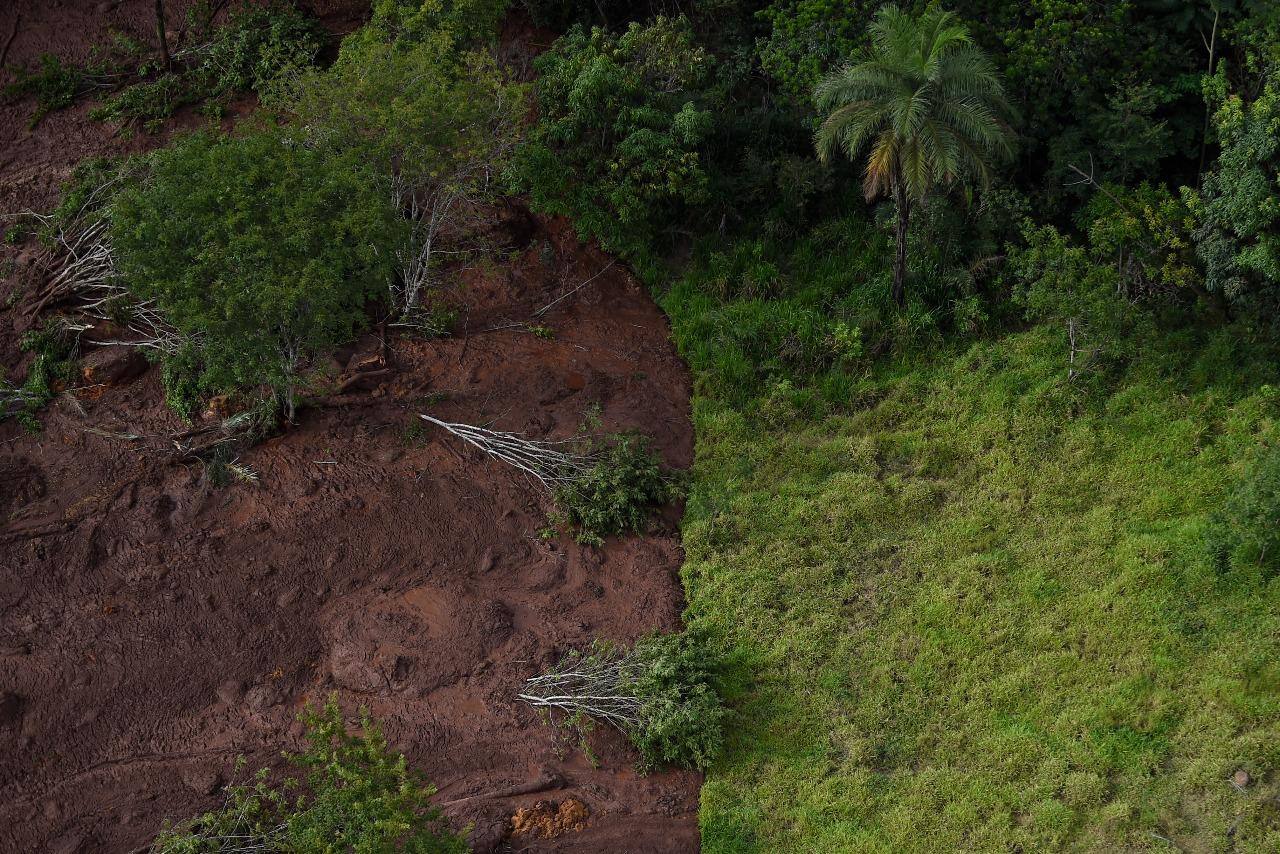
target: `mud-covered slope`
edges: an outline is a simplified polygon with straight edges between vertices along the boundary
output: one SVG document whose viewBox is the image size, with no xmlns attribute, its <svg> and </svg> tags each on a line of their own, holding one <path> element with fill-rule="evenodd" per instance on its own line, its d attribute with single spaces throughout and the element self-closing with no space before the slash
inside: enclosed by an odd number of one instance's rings
<svg viewBox="0 0 1280 854">
<path fill-rule="evenodd" d="M 611 732 L 593 736 L 596 766 L 513 697 L 522 680 L 596 636 L 628 641 L 654 628 L 675 628 L 681 607 L 676 509 L 668 510 L 651 535 L 612 540 L 601 551 L 537 535 L 546 522 L 546 499 L 519 475 L 435 431 L 406 435 L 417 411 L 539 436 L 568 437 L 595 404 L 607 429 L 635 428 L 651 436 L 668 465 L 687 466 L 692 445 L 687 374 L 668 340 L 665 318 L 622 266 L 578 242 L 562 222 L 545 223 L 511 207 L 496 228 L 511 256 L 469 274 L 457 337 L 427 342 L 369 335 L 331 366 L 338 378 L 364 369 L 382 371 L 302 412 L 298 425 L 242 456 L 261 479 L 217 490 L 198 466 L 178 463 L 161 442 L 107 437 L 92 430 L 156 437 L 183 427 L 165 408 L 156 368 L 120 385 L 81 387 L 52 405 L 37 436 L 0 424 L 0 821 L 6 850 L 129 851 L 147 843 L 164 818 L 182 818 L 214 804 L 237 754 L 262 765 L 299 741 L 298 708 L 336 691 L 345 710 L 365 705 L 383 722 L 391 744 L 439 786 L 437 800 L 482 850 L 667 851 L 696 850 L 697 774 L 636 775 L 631 751 Z M 120 147 L 80 111 L 50 117 L 31 137 L 7 127 L 0 167 L 0 199 L 47 205 L 50 187 L 79 158 Z M 544 840 L 531 833 L 504 839 L 517 809 L 571 800 L 577 829 Z M 25 28 L 66 24 L 67 8 L 26 3 L 8 61 L 29 59 L 49 44 Z M 0 316 L 0 337 L 9 378 L 18 376 L 16 340 L 29 321 L 22 298 Z M 602 274 L 539 320 L 556 333 L 550 341 L 518 329 L 486 330 L 519 321 L 597 273 Z M 540 779 L 553 785 L 521 795 L 490 796 Z M 25 275 L 21 267 L 0 285 L 5 298 Z M 12 13 L 0 13 L 0 38 L 11 27 Z"/>
</svg>

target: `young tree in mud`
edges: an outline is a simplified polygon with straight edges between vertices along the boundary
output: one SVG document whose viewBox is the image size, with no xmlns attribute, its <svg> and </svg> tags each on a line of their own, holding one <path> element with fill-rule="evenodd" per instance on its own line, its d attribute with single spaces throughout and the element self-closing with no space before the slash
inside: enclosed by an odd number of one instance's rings
<svg viewBox="0 0 1280 854">
<path fill-rule="evenodd" d="M 199 394 L 270 386 L 287 418 L 293 418 L 300 371 L 308 360 L 350 339 L 366 321 L 364 305 L 381 291 L 392 272 L 394 252 L 408 239 L 408 228 L 390 200 L 378 176 L 357 158 L 297 145 L 277 129 L 268 129 L 231 137 L 208 133 L 193 134 L 154 156 L 147 179 L 120 192 L 111 206 L 111 236 L 120 275 L 135 298 L 149 301 L 188 343 L 180 355 L 183 369 L 165 377 Z"/>
<path fill-rule="evenodd" d="M 624 433 L 604 437 L 541 441 L 465 424 L 448 423 L 424 414 L 418 416 L 534 479 L 553 496 L 557 507 L 551 521 L 572 528 L 579 542 L 602 546 L 605 536 L 643 530 L 652 509 L 676 498 L 681 489 L 672 474 L 663 470 L 659 459 L 650 449 L 647 437 Z"/>
<path fill-rule="evenodd" d="M 283 79 L 267 102 L 289 118 L 306 145 L 360 157 L 388 181 L 387 193 L 407 216 L 411 229 L 410 238 L 395 251 L 397 271 L 387 282 L 396 324 L 435 332 L 422 309 L 423 297 L 436 286 L 439 255 L 458 251 L 478 205 L 496 195 L 498 178 L 516 141 L 525 101 L 523 87 L 509 83 L 489 52 L 470 49 L 453 16 L 426 16 L 427 5 L 413 13 L 391 14 L 382 3 L 374 22 L 346 41 L 331 69 L 306 71 Z"/>
<path fill-rule="evenodd" d="M 300 754 L 286 756 L 292 766 L 305 774 L 302 779 L 273 785 L 266 768 L 256 774 L 250 783 L 228 786 L 224 806 L 162 830 L 150 849 L 157 854 L 201 854 L 219 852 L 347 852 L 411 851 L 426 854 L 461 854 L 469 850 L 464 838 L 451 833 L 441 811 L 429 801 L 436 790 L 407 767 L 405 756 L 392 753 L 378 725 L 362 709 L 358 732 L 349 731 L 334 698 L 320 710 L 307 707 L 300 717 L 306 727 L 307 748 Z"/>
<path fill-rule="evenodd" d="M 869 147 L 863 189 L 867 202 L 884 193 L 892 193 L 896 207 L 896 249 L 891 295 L 899 309 L 905 305 L 908 224 L 912 207 L 936 187 L 974 176 L 986 185 L 992 158 L 1012 153 L 1012 135 L 1005 118 L 1010 111 L 995 67 L 973 42 L 966 27 L 951 14 L 933 6 L 917 18 L 893 5 L 880 9 L 870 28 L 871 49 L 865 60 L 829 74 L 816 87 L 813 100 L 825 118 L 815 137 L 818 153 L 825 162 L 838 152 L 853 160 Z"/>
<path fill-rule="evenodd" d="M 642 639 L 630 650 L 598 641 L 587 654 L 571 653 L 548 673 L 528 679 L 519 699 L 554 716 L 563 713 L 563 723 L 580 729 L 588 718 L 613 726 L 627 736 L 640 751 L 642 768 L 648 770 L 667 765 L 704 769 L 718 756 L 723 739 L 722 722 L 728 713 L 723 704 L 718 658 L 711 653 L 706 635 L 693 629 L 674 634 L 654 634 Z"/>
</svg>

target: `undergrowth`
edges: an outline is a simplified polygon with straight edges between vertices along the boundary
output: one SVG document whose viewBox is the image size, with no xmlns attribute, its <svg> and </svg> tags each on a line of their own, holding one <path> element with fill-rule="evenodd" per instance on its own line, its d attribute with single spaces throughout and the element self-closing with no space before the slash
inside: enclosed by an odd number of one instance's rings
<svg viewBox="0 0 1280 854">
<path fill-rule="evenodd" d="M 41 428 L 36 414 L 74 380 L 76 372 L 76 355 L 78 348 L 78 336 L 64 323 L 54 318 L 43 326 L 24 335 L 20 343 L 21 349 L 34 355 L 22 384 L 16 386 L 0 379 L 0 419 L 13 417 L 29 431 L 36 432 Z"/>
<path fill-rule="evenodd" d="M 153 133 L 182 106 L 203 103 L 208 114 L 219 115 L 228 98 L 239 93 L 258 91 L 283 74 L 313 64 L 323 45 L 323 33 L 317 22 L 285 0 L 262 4 L 243 2 L 233 8 L 216 28 L 193 7 L 184 30 L 193 43 L 174 52 L 169 68 L 142 43 L 115 32 L 108 43 L 94 46 L 86 62 L 75 64 L 52 54 L 43 54 L 35 66 L 14 68 L 14 79 L 2 92 L 7 100 L 32 96 L 37 104 L 29 124 L 34 127 L 47 113 L 66 108 L 85 97 L 106 96 L 89 114 L 93 118 Z"/>
<path fill-rule="evenodd" d="M 436 790 L 407 767 L 405 757 L 391 752 L 383 735 L 366 710 L 362 710 L 357 731 L 349 730 L 333 697 L 321 709 L 306 708 L 300 717 L 306 728 L 307 748 L 300 754 L 285 754 L 292 774 L 276 779 L 264 768 L 248 781 L 227 786 L 223 806 L 189 820 L 164 828 L 150 849 L 157 854 L 197 854 L 232 851 L 380 852 L 398 850 L 437 854 L 468 851 L 464 838 L 451 832 L 441 812 L 429 800 Z"/>
</svg>

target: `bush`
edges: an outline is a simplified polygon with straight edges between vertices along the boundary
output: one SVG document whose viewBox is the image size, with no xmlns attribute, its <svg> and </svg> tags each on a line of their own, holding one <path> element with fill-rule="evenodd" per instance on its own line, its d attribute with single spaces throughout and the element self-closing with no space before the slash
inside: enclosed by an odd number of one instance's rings
<svg viewBox="0 0 1280 854">
<path fill-rule="evenodd" d="M 1208 548 L 1220 570 L 1255 567 L 1260 569 L 1264 579 L 1270 579 L 1280 572 L 1280 447 L 1268 447 L 1260 453 L 1245 476 L 1214 515 L 1208 537 Z"/>
<path fill-rule="evenodd" d="M 147 179 L 120 192 L 111 207 L 111 235 L 122 277 L 136 298 L 155 301 L 156 309 L 190 344 L 182 380 L 205 393 L 268 385 L 278 393 L 291 418 L 298 370 L 307 360 L 348 340 L 366 323 L 365 303 L 381 292 L 393 270 L 392 258 L 406 238 L 406 224 L 392 204 L 386 178 L 351 157 L 341 158 L 286 142 L 278 130 L 267 129 L 233 137 L 199 132 L 154 155 Z"/>
<path fill-rule="evenodd" d="M 271 81 L 291 70 L 312 65 L 322 46 L 322 31 L 314 20 L 303 15 L 290 3 L 275 0 L 265 5 L 244 3 L 232 10 L 225 23 L 210 33 L 209 40 L 175 56 L 175 69 L 164 71 L 154 79 L 138 81 L 113 96 L 91 112 L 92 118 L 121 122 L 127 125 L 139 123 L 148 131 L 155 131 L 161 122 L 182 106 L 225 97 L 238 92 L 260 91 Z"/>
<path fill-rule="evenodd" d="M 581 731 L 590 719 L 610 724 L 624 732 L 640 752 L 642 771 L 669 765 L 705 770 L 720 752 L 723 739 L 723 722 L 728 713 L 723 704 L 719 658 L 711 652 L 705 635 L 690 629 L 680 634 L 654 634 L 641 639 L 630 651 L 598 641 L 587 654 L 571 653 L 548 673 L 529 680 L 520 698 L 553 716 L 558 711 L 566 715 L 564 723 Z"/>
<path fill-rule="evenodd" d="M 654 237 L 670 226 L 684 209 L 707 200 L 708 177 L 701 148 L 712 129 L 712 113 L 698 104 L 698 91 L 706 86 L 712 59 L 705 50 L 695 45 L 687 20 L 657 17 L 648 25 L 633 24 L 619 37 L 598 28 L 573 27 L 536 61 L 539 120 L 530 130 L 513 173 L 516 187 L 530 193 L 534 205 L 543 211 L 570 216 L 581 233 L 596 237 L 613 250 L 641 252 L 650 248 Z"/>
<path fill-rule="evenodd" d="M 335 700 L 331 698 L 321 710 L 306 709 L 301 716 L 309 745 L 301 755 L 285 755 L 292 767 L 305 774 L 301 781 L 291 777 L 272 785 L 267 769 L 258 772 L 251 783 L 228 786 L 223 807 L 161 831 L 151 850 L 157 854 L 197 854 L 230 851 L 367 852 L 411 851 L 426 854 L 450 854 L 469 850 L 463 838 L 451 833 L 441 812 L 429 802 L 435 789 L 408 768 L 404 756 L 390 753 L 385 738 L 365 710 L 361 711 L 359 732 L 349 733 Z"/>
<path fill-rule="evenodd" d="M 389 290 L 397 324 L 437 332 L 444 328 L 424 307 L 430 290 L 437 286 L 440 249 L 457 251 L 474 247 L 462 245 L 480 204 L 492 198 L 524 117 L 525 88 L 509 82 L 488 53 L 463 49 L 467 4 L 453 4 L 448 15 L 433 3 L 412 7 L 394 1 L 378 4 L 373 21 L 345 42 L 333 67 L 289 75 L 270 90 L 267 103 L 288 116 L 303 144 L 358 158 L 391 179 L 397 203 L 406 210 L 412 229 L 407 243 L 397 253 L 398 270 Z"/>
<path fill-rule="evenodd" d="M 37 432 L 40 426 L 35 415 L 75 378 L 78 337 L 64 322 L 55 319 L 48 322 L 39 330 L 28 332 L 20 341 L 21 350 L 35 354 L 21 387 L 0 380 L 0 420 L 14 416 L 28 431 Z"/>
<path fill-rule="evenodd" d="M 640 531 L 645 526 L 650 510 L 671 500 L 679 493 L 670 475 L 664 473 L 655 454 L 650 451 L 646 437 L 623 433 L 601 443 L 591 451 L 592 467 L 582 476 L 554 492 L 558 520 L 576 529 L 575 535 L 580 542 L 603 544 L 603 537 L 628 531 Z"/>
</svg>

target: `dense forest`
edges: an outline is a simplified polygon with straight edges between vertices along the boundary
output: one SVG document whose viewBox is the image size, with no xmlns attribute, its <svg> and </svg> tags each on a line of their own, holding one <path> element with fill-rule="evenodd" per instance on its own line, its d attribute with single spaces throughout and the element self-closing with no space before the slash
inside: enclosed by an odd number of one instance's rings
<svg viewBox="0 0 1280 854">
<path fill-rule="evenodd" d="M 636 746 L 643 770 L 675 765 L 701 770 L 700 843 L 706 851 L 1275 851 L 1280 844 L 1280 6 L 1268 0 L 953 0 L 947 3 L 804 0 L 619 3 L 608 0 L 375 0 L 367 22 L 336 44 L 301 8 L 279 2 L 189 11 L 181 44 L 116 42 L 82 65 L 53 57 L 13 70 L 6 96 L 33 103 L 32 122 L 84 99 L 119 134 L 149 135 L 182 113 L 200 126 L 147 153 L 84 162 L 55 208 L 11 221 L 12 244 L 44 247 L 49 275 L 22 300 L 39 300 L 44 320 L 24 338 L 25 366 L 0 387 L 2 413 L 39 432 L 43 410 L 75 375 L 78 335 L 104 321 L 158 366 L 168 405 L 194 427 L 188 453 L 230 488 L 253 479 L 251 448 L 305 417 L 329 355 L 371 327 L 409 337 L 465 336 L 458 269 L 495 252 L 482 225 L 507 198 L 566 221 L 637 275 L 669 318 L 672 339 L 692 374 L 696 457 L 687 475 L 662 467 L 644 437 L 596 430 L 563 445 L 423 416 L 432 425 L 536 479 L 553 505 L 547 527 L 592 545 L 648 527 L 655 509 L 683 497 L 685 630 L 575 651 L 523 687 L 523 702 L 565 713 L 569 728 L 614 725 Z M 454 850 L 466 844 L 372 724 L 350 735 L 333 705 L 308 713 L 310 802 L 259 781 L 229 789 L 223 810 L 165 829 L 156 851 L 217 851 L 225 838 L 257 833 L 269 850 Z M 232 400 L 234 416 L 200 427 L 212 398 Z M 226 109 L 249 92 L 257 106 L 228 126 Z M 520 331 L 552 339 L 542 308 Z M 512 41 L 534 46 L 531 64 L 512 63 Z"/>
</svg>

